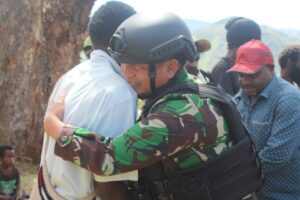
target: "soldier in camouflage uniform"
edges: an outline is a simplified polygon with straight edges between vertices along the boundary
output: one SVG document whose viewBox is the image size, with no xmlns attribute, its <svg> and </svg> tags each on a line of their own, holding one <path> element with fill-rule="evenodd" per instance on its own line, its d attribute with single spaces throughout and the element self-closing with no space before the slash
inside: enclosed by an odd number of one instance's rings
<svg viewBox="0 0 300 200">
<path fill-rule="evenodd" d="M 218 105 L 208 98 L 201 98 L 198 94 L 190 92 L 174 92 L 164 95 L 160 95 L 170 88 L 188 83 L 197 84 L 188 75 L 183 65 L 188 60 L 192 62 L 197 56 L 191 34 L 183 20 L 171 13 L 154 14 L 145 12 L 134 15 L 121 24 L 111 40 L 110 49 L 112 55 L 121 65 L 125 77 L 141 98 L 146 100 L 141 117 L 135 125 L 127 131 L 115 138 L 97 138 L 94 134 L 83 128 L 72 127 L 57 120 L 56 116 L 61 118 L 63 111 L 63 103 L 53 103 L 49 106 L 45 119 L 45 123 L 52 126 L 46 132 L 60 133 L 60 138 L 57 142 L 55 149 L 56 154 L 64 159 L 72 162 L 97 174 L 109 176 L 138 169 L 145 174 L 153 166 L 158 164 L 163 172 L 168 175 L 172 171 L 177 171 L 189 169 L 199 166 L 225 152 L 229 149 L 230 145 L 228 138 L 228 126 Z M 144 192 L 150 192 L 149 196 L 140 193 L 131 198 L 140 199 L 181 199 L 169 191 L 169 186 L 163 185 L 163 191 L 151 191 L 153 180 L 148 180 L 149 187 L 147 186 Z M 142 173 L 139 178 L 141 183 L 148 176 Z"/>
</svg>

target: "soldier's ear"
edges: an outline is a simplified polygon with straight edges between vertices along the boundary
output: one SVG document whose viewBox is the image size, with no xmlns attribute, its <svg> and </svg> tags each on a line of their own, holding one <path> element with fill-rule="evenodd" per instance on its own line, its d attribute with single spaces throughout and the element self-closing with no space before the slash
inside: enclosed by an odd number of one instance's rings
<svg viewBox="0 0 300 200">
<path fill-rule="evenodd" d="M 167 74 L 168 78 L 173 78 L 178 70 L 179 70 L 180 66 L 180 65 L 177 59 L 170 59 L 172 60 L 168 60 L 167 67 Z"/>
</svg>

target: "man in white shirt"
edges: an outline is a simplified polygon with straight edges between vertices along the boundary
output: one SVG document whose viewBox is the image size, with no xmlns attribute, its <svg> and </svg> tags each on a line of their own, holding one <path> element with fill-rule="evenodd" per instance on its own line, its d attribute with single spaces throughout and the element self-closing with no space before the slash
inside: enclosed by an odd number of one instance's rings
<svg viewBox="0 0 300 200">
<path fill-rule="evenodd" d="M 84 126 L 97 133 L 105 133 L 107 137 L 115 137 L 117 134 L 126 130 L 134 124 L 136 117 L 136 94 L 123 77 L 120 67 L 107 53 L 107 48 L 112 35 L 120 24 L 127 18 L 135 13 L 134 9 L 128 5 L 118 1 L 110 1 L 100 7 L 94 14 L 89 23 L 89 35 L 95 50 L 91 54 L 91 59 L 76 66 L 68 72 L 58 81 L 49 100 L 57 100 L 65 91 L 68 94 L 65 102 L 66 109 L 63 121 L 80 127 Z M 39 193 L 43 199 L 64 199 L 71 200 L 94 199 L 94 181 L 101 182 L 127 180 L 137 180 L 137 171 L 110 178 L 97 176 L 88 171 L 58 157 L 54 153 L 55 138 L 58 136 L 45 134 L 41 162 L 41 168 L 38 179 Z M 118 184 L 114 182 L 102 184 L 98 183 L 100 190 L 99 196 L 103 200 L 107 200 L 107 193 L 111 193 L 109 199 L 124 199 L 124 197 L 113 197 L 118 194 L 114 193 L 112 184 Z M 47 187 L 47 178 L 50 182 L 53 187 Z M 31 199 L 37 200 L 33 193 Z M 54 189 L 51 193 L 50 189 Z"/>
</svg>

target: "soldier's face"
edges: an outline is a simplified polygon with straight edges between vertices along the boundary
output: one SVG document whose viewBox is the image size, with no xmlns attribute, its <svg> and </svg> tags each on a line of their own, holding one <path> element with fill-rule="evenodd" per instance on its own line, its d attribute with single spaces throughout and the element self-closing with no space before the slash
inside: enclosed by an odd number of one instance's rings
<svg viewBox="0 0 300 200">
<path fill-rule="evenodd" d="M 151 92 L 150 84 L 149 71 L 149 65 L 147 64 L 128 64 L 122 63 L 121 66 L 122 71 L 125 77 L 128 82 L 138 94 L 147 94 Z M 174 61 L 170 60 L 157 64 L 156 65 L 156 73 L 155 82 L 156 88 L 159 88 L 166 84 L 175 74 L 178 69 L 175 71 L 172 66 L 174 65 Z"/>
<path fill-rule="evenodd" d="M 124 76 L 128 82 L 137 93 L 137 94 L 141 94 L 150 92 L 150 86 L 148 74 L 148 65 L 146 64 L 126 64 L 122 63 L 121 66 L 122 71 L 124 75 Z"/>
</svg>

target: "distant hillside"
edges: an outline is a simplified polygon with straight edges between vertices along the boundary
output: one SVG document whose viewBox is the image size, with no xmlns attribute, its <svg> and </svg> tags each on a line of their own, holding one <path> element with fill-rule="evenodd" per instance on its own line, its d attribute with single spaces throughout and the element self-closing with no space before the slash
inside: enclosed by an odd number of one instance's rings
<svg viewBox="0 0 300 200">
<path fill-rule="evenodd" d="M 280 31 L 292 37 L 297 38 L 299 39 L 300 37 L 300 30 L 290 29 L 280 29 Z"/>
<path fill-rule="evenodd" d="M 207 52 L 202 55 L 199 63 L 199 67 L 206 70 L 211 70 L 213 66 L 217 63 L 220 58 L 224 56 L 227 50 L 227 46 L 225 38 L 225 34 L 226 34 L 224 26 L 228 19 L 225 19 L 218 22 L 208 25 L 193 32 L 194 37 L 197 39 L 206 39 L 210 41 L 212 46 L 211 50 Z M 278 71 L 278 66 L 277 61 L 278 55 L 283 48 L 289 44 L 300 43 L 300 31 L 294 30 L 293 31 L 289 30 L 279 30 L 266 26 L 261 26 L 262 30 L 262 39 L 271 49 L 275 59 L 277 68 L 276 70 Z"/>
</svg>

